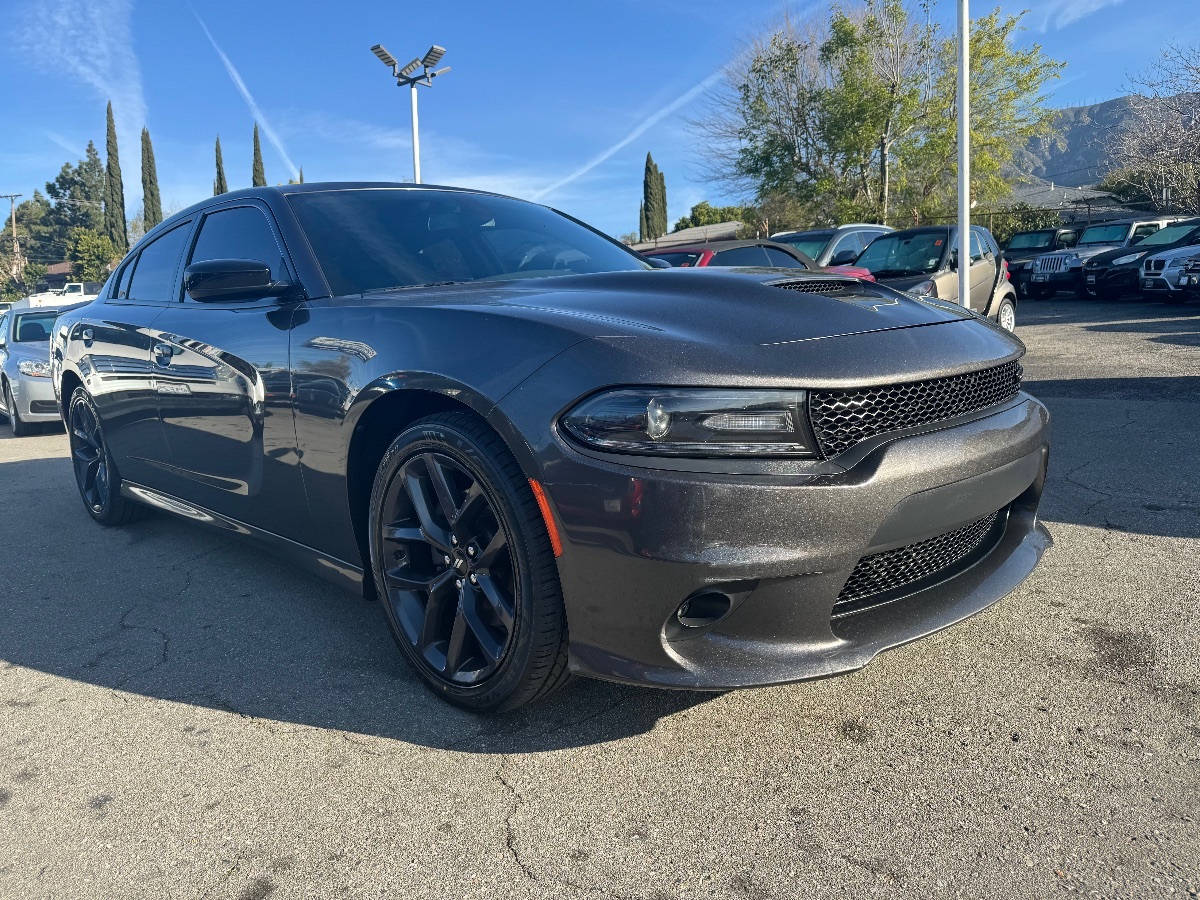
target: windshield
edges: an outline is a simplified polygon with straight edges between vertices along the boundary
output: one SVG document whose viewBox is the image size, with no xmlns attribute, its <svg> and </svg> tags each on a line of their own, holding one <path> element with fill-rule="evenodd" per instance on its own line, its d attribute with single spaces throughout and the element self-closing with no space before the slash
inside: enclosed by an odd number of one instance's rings
<svg viewBox="0 0 1200 900">
<path fill-rule="evenodd" d="M 930 274 L 938 269 L 947 244 L 947 232 L 939 230 L 907 234 L 901 233 L 880 235 L 855 260 L 854 265 L 867 268 L 877 277 L 897 277 Z"/>
<path fill-rule="evenodd" d="M 1081 236 L 1077 246 L 1101 244 L 1120 244 L 1124 242 L 1131 226 L 1127 224 L 1111 224 L 1109 225 L 1097 225 L 1088 227 Z"/>
<path fill-rule="evenodd" d="M 1032 232 L 1014 234 L 1006 246 L 1006 250 L 1035 249 L 1044 249 L 1052 246 L 1055 232 L 1050 231 Z"/>
<path fill-rule="evenodd" d="M 403 189 L 364 189 L 290 194 L 288 198 L 335 295 L 358 294 L 373 290 L 435 284 L 523 279 L 576 274 L 649 269 L 649 265 L 621 245 L 559 213 L 534 204 L 498 197 L 457 192 Z"/>
<path fill-rule="evenodd" d="M 52 330 L 55 319 L 58 314 L 58 310 L 48 313 L 44 312 L 20 314 L 16 316 L 13 327 L 13 341 L 17 343 L 37 342 L 48 341 Z"/>
<path fill-rule="evenodd" d="M 1200 228 L 1194 223 L 1184 223 L 1166 227 L 1147 237 L 1138 243 L 1139 248 L 1148 246 L 1172 244 L 1189 238 L 1200 232 Z"/>
<path fill-rule="evenodd" d="M 673 267 L 687 267 L 694 266 L 700 258 L 702 254 L 699 252 L 676 252 L 672 253 L 662 253 L 646 254 L 649 258 L 661 260 L 668 263 Z"/>
<path fill-rule="evenodd" d="M 782 236 L 778 238 L 773 238 L 776 242 L 788 245 L 814 259 L 819 257 L 834 235 L 833 231 L 823 231 L 821 232 L 805 232 Z"/>
</svg>

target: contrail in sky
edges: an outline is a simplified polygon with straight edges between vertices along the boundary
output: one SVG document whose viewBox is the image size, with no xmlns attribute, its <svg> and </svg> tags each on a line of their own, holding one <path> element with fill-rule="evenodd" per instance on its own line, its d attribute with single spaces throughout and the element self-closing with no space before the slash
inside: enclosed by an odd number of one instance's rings
<svg viewBox="0 0 1200 900">
<path fill-rule="evenodd" d="M 671 103 L 652 114 L 641 122 L 623 139 L 605 150 L 571 173 L 532 195 L 532 199 L 538 201 L 578 179 L 606 161 L 660 121 L 683 107 L 717 82 L 725 74 L 723 69 L 715 72 Z"/>
<path fill-rule="evenodd" d="M 234 65 L 218 45 L 204 22 L 193 7 L 191 11 L 217 54 L 221 60 L 235 86 L 247 105 L 256 121 L 261 125 L 263 132 L 291 172 L 293 178 L 299 178 L 298 169 L 293 163 L 278 136 L 257 104 Z"/>
</svg>

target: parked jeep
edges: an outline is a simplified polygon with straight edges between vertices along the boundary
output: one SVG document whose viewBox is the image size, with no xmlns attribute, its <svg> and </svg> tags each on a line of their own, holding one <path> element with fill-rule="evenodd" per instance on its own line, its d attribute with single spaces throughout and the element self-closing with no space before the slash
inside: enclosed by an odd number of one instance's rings
<svg viewBox="0 0 1200 900">
<path fill-rule="evenodd" d="M 1074 291 L 1082 300 L 1096 297 L 1095 287 L 1090 292 L 1084 283 L 1083 266 L 1086 261 L 1105 251 L 1132 246 L 1169 225 L 1181 220 L 1180 216 L 1169 217 L 1164 216 L 1115 220 L 1090 225 L 1082 233 L 1075 247 L 1045 254 L 1035 259 L 1030 276 L 1031 287 L 1046 288 L 1049 293 L 1064 290 Z"/>
<path fill-rule="evenodd" d="M 1040 299 L 1050 294 L 1052 290 L 1045 285 L 1032 285 L 1031 278 L 1034 259 L 1046 253 L 1075 247 L 1084 226 L 1079 225 L 1073 227 L 1051 228 L 1018 232 L 1012 235 L 1004 247 L 1004 257 L 1008 263 L 1011 281 L 1021 299 Z"/>
</svg>

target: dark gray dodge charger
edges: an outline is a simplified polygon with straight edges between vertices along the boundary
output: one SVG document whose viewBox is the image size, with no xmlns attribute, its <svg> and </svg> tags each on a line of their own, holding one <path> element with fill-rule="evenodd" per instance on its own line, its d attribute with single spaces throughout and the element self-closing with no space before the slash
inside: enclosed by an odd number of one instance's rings
<svg viewBox="0 0 1200 900">
<path fill-rule="evenodd" d="M 586 225 L 545 207 L 477 191 L 390 184 L 311 184 L 231 192 L 194 205 L 149 231 L 113 274 L 97 300 L 58 319 L 51 348 L 52 371 L 85 509 L 101 525 L 123 525 L 155 508 L 258 539 L 303 566 L 379 601 L 400 650 L 427 685 L 450 702 L 478 711 L 511 709 L 551 692 L 572 673 L 663 687 L 725 689 L 821 677 L 860 668 L 880 652 L 955 623 L 1007 595 L 1031 572 L 1050 539 L 1036 518 L 1048 457 L 1048 411 L 1021 390 L 1020 341 L 959 307 L 843 277 L 778 270 L 661 270 Z"/>
</svg>

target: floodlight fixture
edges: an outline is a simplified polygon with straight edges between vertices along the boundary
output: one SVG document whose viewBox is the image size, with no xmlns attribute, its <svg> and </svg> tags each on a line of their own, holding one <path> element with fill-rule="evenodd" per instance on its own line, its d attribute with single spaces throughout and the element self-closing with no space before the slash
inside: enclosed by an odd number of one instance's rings
<svg viewBox="0 0 1200 900">
<path fill-rule="evenodd" d="M 436 77 L 446 73 L 450 71 L 451 67 L 448 66 L 430 73 L 430 77 Z"/>
<path fill-rule="evenodd" d="M 386 65 L 393 67 L 397 65 L 396 59 L 379 43 L 371 47 L 372 52 Z"/>
<path fill-rule="evenodd" d="M 421 60 L 414 58 L 412 61 L 399 70 L 399 75 L 403 77 L 408 77 L 419 68 L 421 67 Z"/>
<path fill-rule="evenodd" d="M 421 61 L 421 64 L 427 69 L 436 66 L 446 52 L 445 48 L 434 44 L 429 50 Z"/>
</svg>

